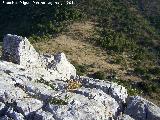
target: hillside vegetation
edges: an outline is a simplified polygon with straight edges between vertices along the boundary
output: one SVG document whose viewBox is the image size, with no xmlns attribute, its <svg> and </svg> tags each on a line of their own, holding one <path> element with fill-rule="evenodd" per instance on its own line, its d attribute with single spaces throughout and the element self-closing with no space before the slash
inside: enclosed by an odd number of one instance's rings
<svg viewBox="0 0 160 120">
<path fill-rule="evenodd" d="M 66 34 L 73 37 L 70 41 L 77 39 L 83 39 L 81 34 L 71 30 L 69 26 L 71 26 L 76 22 L 80 23 L 88 21 L 94 24 L 91 31 L 89 36 L 85 36 L 82 41 L 85 40 L 85 44 L 87 47 L 89 43 L 93 48 L 98 47 L 104 52 L 105 50 L 105 60 L 107 55 L 109 61 L 108 65 L 104 66 L 104 61 L 99 60 L 102 56 L 101 54 L 99 58 L 94 57 L 105 68 L 109 65 L 111 66 L 120 65 L 129 77 L 135 76 L 138 77 L 139 81 L 133 79 L 130 81 L 131 78 L 127 79 L 122 77 L 118 78 L 116 76 L 117 73 L 113 70 L 111 76 L 107 76 L 107 72 L 103 69 L 99 69 L 96 71 L 91 72 L 88 70 L 90 66 L 86 66 L 84 62 L 79 62 L 78 60 L 74 59 L 73 63 L 76 67 L 79 75 L 85 75 L 90 74 L 91 76 L 96 78 L 112 80 L 121 84 L 127 87 L 131 95 L 136 94 L 143 94 L 148 98 L 154 100 L 160 101 L 159 95 L 160 75 L 160 44 L 159 21 L 159 17 L 151 15 L 148 7 L 142 7 L 150 4 L 136 0 L 129 0 L 131 1 L 123 0 L 80 0 L 82 1 L 75 0 L 73 5 L 65 5 L 67 4 L 50 6 L 48 5 L 34 5 L 32 4 L 24 6 L 19 4 L 20 5 L 9 5 L 11 6 L 4 5 L 0 7 L 0 15 L 4 17 L 0 17 L 0 35 L 1 41 L 3 36 L 7 33 L 17 34 L 28 37 L 30 41 L 34 43 L 37 49 L 40 49 L 41 52 L 47 52 L 48 49 L 42 50 L 42 47 L 48 45 L 48 47 L 54 43 L 53 39 L 61 34 Z M 65 52 L 69 53 L 70 49 L 74 50 L 74 46 L 70 47 L 66 47 Z M 62 44 L 67 41 L 60 37 L 63 42 L 58 41 L 56 45 Z M 145 8 L 145 11 L 139 8 Z M 73 57 L 73 53 L 69 56 Z M 152 4 L 153 6 L 158 4 Z M 61 1 L 63 4 L 64 0 Z M 156 12 L 158 8 L 154 11 Z M 60 47 L 64 46 L 66 45 L 62 45 Z M 53 46 L 49 49 L 51 50 Z M 58 50 L 60 48 L 55 48 Z M 77 54 L 80 52 L 76 52 Z"/>
<path fill-rule="evenodd" d="M 130 3 L 136 7 L 141 13 L 144 17 L 150 21 L 151 25 L 153 25 L 158 31 L 159 33 L 160 31 L 160 1 L 156 0 L 146 0 L 148 1 L 144 0 L 130 0 Z"/>
<path fill-rule="evenodd" d="M 31 35 L 35 41 L 36 39 L 34 38 L 38 37 L 42 37 L 42 36 L 55 34 L 61 32 L 66 26 L 67 23 L 68 25 L 68 20 L 73 20 L 77 19 L 81 17 L 81 15 L 78 10 L 74 9 L 73 6 L 74 5 L 67 5 L 65 2 L 65 0 L 60 0 L 60 4 L 64 4 L 62 5 L 55 4 L 51 5 L 36 5 L 33 3 L 28 4 L 30 5 L 25 5 L 25 6 L 22 4 L 6 5 L 4 4 L 0 6 L 0 15 L 3 16 L 0 20 L 0 35 L 1 37 L 7 33 L 18 34 L 20 34 L 24 36 L 31 37 Z M 49 3 L 50 0 L 48 0 Z"/>
</svg>

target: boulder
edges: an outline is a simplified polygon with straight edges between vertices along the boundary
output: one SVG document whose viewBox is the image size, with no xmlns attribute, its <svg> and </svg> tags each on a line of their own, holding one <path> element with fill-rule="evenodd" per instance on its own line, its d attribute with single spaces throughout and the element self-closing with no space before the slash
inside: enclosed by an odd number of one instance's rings
<svg viewBox="0 0 160 120">
<path fill-rule="evenodd" d="M 133 96 L 129 98 L 127 107 L 125 111 L 125 114 L 132 116 L 135 120 L 160 120 L 160 108 L 151 102 L 139 96 Z"/>
<path fill-rule="evenodd" d="M 41 55 L 38 53 L 36 51 L 32 45 L 30 43 L 26 37 L 23 38 L 23 37 L 15 35 L 8 34 L 4 37 L 3 42 L 2 59 L 6 61 L 14 63 L 22 66 L 30 72 L 31 72 L 36 75 L 47 77 L 50 79 L 49 75 L 53 79 L 62 79 L 66 80 L 71 78 L 72 77 L 76 77 L 76 70 L 74 66 L 68 61 L 64 53 L 59 53 L 54 56 L 50 55 Z"/>
<path fill-rule="evenodd" d="M 76 75 L 76 70 L 73 65 L 69 63 L 64 53 L 59 53 L 55 55 L 54 58 L 55 58 L 53 64 L 49 64 L 52 65 L 47 68 L 52 69 L 58 71 L 59 74 L 62 75 L 62 79 L 70 79 L 70 77 L 75 77 Z"/>
<path fill-rule="evenodd" d="M 31 67 L 29 66 L 36 67 L 40 67 L 41 65 L 39 57 L 39 55 L 30 43 L 26 37 L 23 38 L 23 37 L 15 35 L 13 35 L 9 34 L 5 36 L 3 40 L 2 57 L 3 60 L 7 61 L 21 65 L 25 67 Z"/>
</svg>

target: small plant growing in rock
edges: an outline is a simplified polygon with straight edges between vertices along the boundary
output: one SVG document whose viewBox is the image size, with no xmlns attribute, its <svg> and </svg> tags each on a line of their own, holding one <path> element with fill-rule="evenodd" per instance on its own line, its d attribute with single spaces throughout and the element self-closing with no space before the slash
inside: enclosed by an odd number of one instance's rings
<svg viewBox="0 0 160 120">
<path fill-rule="evenodd" d="M 107 78 L 106 77 L 105 72 L 101 71 L 98 71 L 94 73 L 93 76 L 96 80 L 97 79 L 103 80 Z"/>
<path fill-rule="evenodd" d="M 38 80 L 36 80 L 36 82 L 45 84 L 45 85 L 49 86 L 53 89 L 55 89 L 55 85 L 54 87 L 53 84 L 52 84 L 48 81 L 47 81 L 42 78 Z"/>
<path fill-rule="evenodd" d="M 81 76 L 87 73 L 88 69 L 88 66 L 85 64 L 83 64 L 81 65 L 74 61 L 72 63 L 75 67 L 77 71 L 77 74 Z"/>
<path fill-rule="evenodd" d="M 51 98 L 50 100 L 49 98 L 49 103 L 52 104 L 62 105 L 66 105 L 69 104 L 65 101 L 61 99 L 55 98 Z"/>
<path fill-rule="evenodd" d="M 142 92 L 142 90 L 137 88 L 137 87 L 132 84 L 132 81 L 127 81 L 119 79 L 115 80 L 117 79 L 113 80 L 113 82 L 115 82 L 123 86 L 127 89 L 128 93 L 130 96 L 137 95 L 141 94 Z"/>
<path fill-rule="evenodd" d="M 68 81 L 67 90 L 72 91 L 76 90 L 82 86 L 82 85 L 79 81 L 75 80 L 71 80 L 73 79 L 69 80 Z"/>
</svg>

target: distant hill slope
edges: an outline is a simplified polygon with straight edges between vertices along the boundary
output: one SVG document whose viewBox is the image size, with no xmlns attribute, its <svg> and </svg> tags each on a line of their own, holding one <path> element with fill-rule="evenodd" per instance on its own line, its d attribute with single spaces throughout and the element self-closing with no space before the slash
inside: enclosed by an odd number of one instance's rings
<svg viewBox="0 0 160 120">
<path fill-rule="evenodd" d="M 129 8 L 136 9 L 135 6 L 127 5 L 125 0 L 115 0 L 117 1 L 111 0 L 84 0 L 78 1 L 80 0 L 75 0 L 73 5 L 67 5 L 65 4 L 61 6 L 56 4 L 51 6 L 49 5 L 36 5 L 32 4 L 24 6 L 25 5 L 0 5 L 0 15 L 4 17 L 0 17 L 0 37 L 9 32 L 11 33 L 20 34 L 26 36 L 38 35 L 40 36 L 46 34 L 51 34 L 61 32 L 65 26 L 64 22 L 71 20 L 74 21 L 80 19 L 84 17 L 84 15 L 88 15 L 88 18 L 92 17 L 96 17 L 103 22 L 103 26 L 107 24 L 111 28 L 117 33 L 123 33 L 127 36 L 133 37 L 133 39 L 157 39 L 153 36 L 157 36 L 156 31 L 145 18 L 141 15 L 140 11 L 134 11 Z M 146 2 L 142 0 L 129 0 L 140 8 L 147 12 L 146 13 L 153 16 L 153 13 L 158 14 L 158 1 L 154 2 L 150 1 Z M 157 19 L 155 24 L 159 24 Z M 61 0 L 63 2 L 67 0 Z M 150 7 L 146 6 L 150 5 Z"/>
<path fill-rule="evenodd" d="M 135 5 L 136 5 L 139 10 L 151 23 L 151 24 L 155 26 L 156 29 L 157 27 L 157 31 L 158 29 L 160 33 L 160 1 L 158 0 L 131 0 L 130 2 Z"/>
<path fill-rule="evenodd" d="M 49 35 L 55 34 L 61 32 L 63 28 L 64 29 L 66 25 L 68 20 L 74 20 L 78 18 L 79 18 L 80 14 L 78 13 L 76 9 L 73 8 L 73 5 L 69 5 L 65 4 L 61 5 L 54 4 L 54 2 L 53 0 L 53 5 L 36 5 L 32 3 L 33 4 L 26 5 L 24 6 L 23 4 L 5 5 L 6 4 L 0 5 L 0 16 L 4 16 L 0 18 L 0 36 L 1 42 L 3 37 L 6 33 L 18 34 L 29 37 L 34 35 L 38 36 Z M 66 1 L 67 0 L 60 0 L 60 4 Z M 46 0 L 46 2 L 50 2 L 50 0 Z"/>
</svg>

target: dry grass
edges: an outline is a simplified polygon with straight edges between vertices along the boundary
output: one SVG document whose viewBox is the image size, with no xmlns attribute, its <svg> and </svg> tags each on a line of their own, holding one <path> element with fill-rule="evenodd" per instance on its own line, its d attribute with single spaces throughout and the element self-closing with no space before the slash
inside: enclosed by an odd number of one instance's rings
<svg viewBox="0 0 160 120">
<path fill-rule="evenodd" d="M 98 71 L 116 71 L 118 77 L 120 78 L 133 80 L 137 80 L 141 79 L 136 76 L 126 75 L 126 70 L 123 69 L 123 66 L 116 64 L 111 64 L 110 61 L 112 58 L 111 56 L 107 55 L 107 53 L 98 47 L 96 47 L 89 43 L 86 38 L 88 38 L 93 35 L 94 29 L 94 24 L 91 22 L 88 22 L 84 23 L 75 23 L 69 27 L 69 32 L 64 33 L 55 38 L 50 40 L 46 42 L 43 42 L 35 43 L 34 46 L 39 52 L 45 53 L 54 54 L 57 52 L 64 52 L 67 56 L 68 59 L 77 63 L 78 64 L 84 64 L 88 66 L 93 66 L 88 68 L 88 74 L 91 74 Z"/>
</svg>

